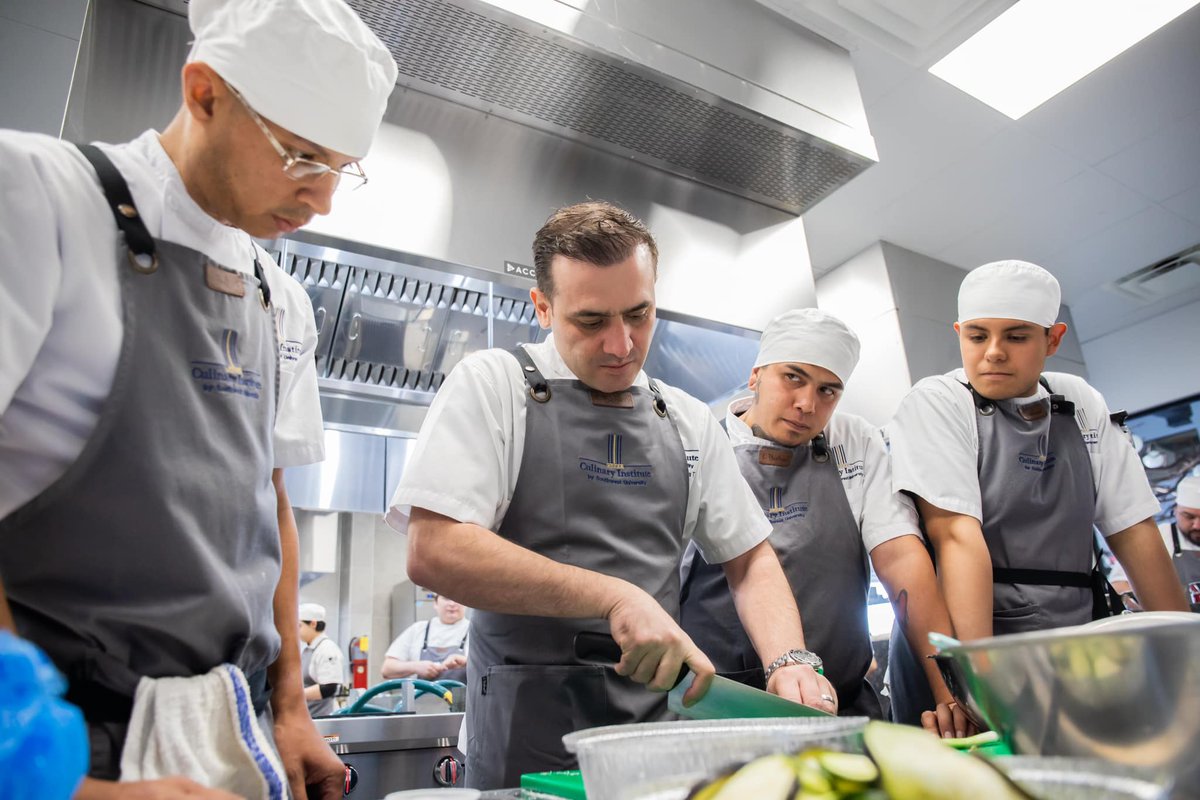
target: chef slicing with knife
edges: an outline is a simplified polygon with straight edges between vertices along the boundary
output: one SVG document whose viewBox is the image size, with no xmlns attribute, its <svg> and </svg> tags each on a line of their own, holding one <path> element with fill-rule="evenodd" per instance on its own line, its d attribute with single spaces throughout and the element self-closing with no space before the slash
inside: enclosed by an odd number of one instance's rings
<svg viewBox="0 0 1200 800">
<path fill-rule="evenodd" d="M 868 557 L 887 590 L 910 641 L 925 649 L 929 630 L 950 631 L 949 618 L 921 538 L 913 501 L 893 491 L 882 431 L 860 417 L 836 411 L 860 355 L 859 339 L 843 321 L 816 308 L 787 311 L 766 325 L 748 385 L 752 395 L 731 402 L 725 422 L 740 469 L 774 528 L 769 541 L 779 556 L 803 618 L 807 644 L 814 652 L 803 657 L 823 663 L 838 693 L 840 714 L 883 717 L 880 700 L 866 677 L 873 657 L 867 621 Z M 735 611 L 723 571 L 690 546 L 682 562 L 681 625 L 724 675 L 761 688 L 766 677 Z M 943 734 L 963 736 L 969 727 L 966 717 L 949 710 L 951 697 L 932 661 L 928 663 L 928 678 L 947 709 L 938 723 Z"/>
<path fill-rule="evenodd" d="M 363 180 L 357 161 L 367 153 L 394 84 L 397 69 L 387 49 L 342 0 L 191 0 L 188 19 L 196 41 L 181 72 L 182 105 L 162 134 L 151 129 L 127 144 L 76 147 L 49 137 L 0 131 L 0 621 L 43 649 L 69 680 L 67 699 L 81 708 L 88 724 L 92 765 L 77 798 L 243 797 L 342 796 L 347 771 L 316 731 L 304 704 L 297 638 L 298 547 L 281 468 L 321 460 L 324 446 L 313 358 L 317 335 L 307 295 L 250 237 L 277 237 L 330 210 L 335 186 Z"/>
<path fill-rule="evenodd" d="M 964 368 L 917 382 L 888 425 L 894 489 L 913 495 L 936 558 L 936 567 L 956 637 L 966 640 L 1082 624 L 1105 612 L 1099 594 L 1101 577 L 1094 566 L 1093 525 L 1103 534 L 1147 609 L 1186 611 L 1188 607 L 1153 519 L 1160 507 L 1129 438 L 1111 419 L 1104 398 L 1082 378 L 1064 373 L 1043 373 L 1046 361 L 1061 345 L 1067 326 L 1060 321 L 1060 284 L 1046 269 L 1028 262 L 1010 260 L 986 264 L 968 273 L 959 289 L 957 333 Z M 930 702 L 918 699 L 929 690 L 900 636 L 892 635 L 892 703 L 900 721 L 914 722 Z"/>
<path fill-rule="evenodd" d="M 771 529 L 739 472 L 727 439 L 705 404 L 677 389 L 652 381 L 641 371 L 655 325 L 656 243 L 647 228 L 629 213 L 608 203 L 588 202 L 558 210 L 536 234 L 533 250 L 538 286 L 530 292 L 540 324 L 553 332 L 547 341 L 517 349 L 480 351 L 459 363 L 436 396 L 389 511 L 389 521 L 409 535 L 408 570 L 413 581 L 476 608 L 468 663 L 467 776 L 473 786 L 490 789 L 516 785 L 522 773 L 572 767 L 561 736 L 587 726 L 656 720 L 666 711 L 666 695 L 684 664 L 696 675 L 686 702 L 699 700 L 713 676 L 713 665 L 678 626 L 678 562 L 690 538 L 712 563 L 723 563 L 742 620 L 765 666 L 783 657 L 767 689 L 832 712 L 836 707 L 832 686 L 807 663 L 789 663 L 788 652 L 805 648 L 800 621 L 787 581 L 766 538 Z M 579 632 L 611 633 L 623 654 L 615 672 L 576 659 L 573 638 Z"/>
</svg>

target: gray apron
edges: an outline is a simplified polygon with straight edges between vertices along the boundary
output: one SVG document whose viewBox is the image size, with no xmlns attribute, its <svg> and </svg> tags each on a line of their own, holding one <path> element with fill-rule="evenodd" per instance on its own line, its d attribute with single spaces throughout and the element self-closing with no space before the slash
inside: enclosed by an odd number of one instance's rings
<svg viewBox="0 0 1200 800">
<path fill-rule="evenodd" d="M 276 335 L 268 289 L 256 260 L 257 280 L 213 264 L 202 254 L 176 244 L 152 239 L 137 215 L 126 184 L 110 161 L 95 147 L 80 146 L 96 170 L 125 241 L 117 249 L 124 332 L 113 384 L 94 430 L 79 457 L 55 483 L 0 522 L 0 569 L 18 632 L 42 648 L 69 680 L 68 699 L 83 709 L 93 740 L 93 777 L 114 777 L 137 683 L 141 677 L 195 676 L 225 662 L 239 666 L 250 681 L 257 712 L 266 703 L 265 669 L 277 656 L 281 642 L 273 624 L 272 602 L 281 567 L 275 493 L 271 479 L 278 371 Z"/>
<path fill-rule="evenodd" d="M 979 439 L 978 469 L 982 499 L 983 533 L 993 564 L 993 634 L 1002 635 L 1077 625 L 1093 620 L 1096 599 L 1093 563 L 1093 525 L 1096 499 L 1090 459 L 1075 417 L 1074 404 L 1055 394 L 1038 402 L 994 401 L 984 398 L 968 385 L 974 401 Z M 889 651 L 890 683 L 894 720 L 918 724 L 922 710 L 933 709 L 933 697 L 924 673 L 899 629 L 894 625 Z"/>
<path fill-rule="evenodd" d="M 451 655 L 465 654 L 465 646 L 469 632 L 462 640 L 457 646 L 435 647 L 428 645 L 431 621 L 426 624 L 425 632 L 418 660 L 442 663 Z M 437 680 L 452 680 L 466 683 L 466 667 L 453 669 L 446 669 Z"/>
<path fill-rule="evenodd" d="M 612 394 L 596 393 L 576 379 L 545 379 L 523 348 L 513 351 L 525 374 L 527 383 L 525 448 L 514 495 L 498 532 L 503 538 L 550 559 L 627 580 L 655 598 L 672 617 L 678 618 L 678 563 L 681 558 L 689 476 L 680 435 L 655 384 Z M 471 787 L 490 789 L 518 786 L 521 773 L 575 768 L 575 760 L 564 748 L 560 737 L 569 732 L 594 726 L 657 720 L 667 714 L 665 693 L 654 693 L 607 668 L 580 663 L 574 656 L 573 637 L 579 631 L 609 633 L 606 619 L 565 619 L 505 614 L 478 610 L 472 618 L 468 673 L 467 727 L 469 732 L 467 779 Z"/>
<path fill-rule="evenodd" d="M 1200 551 L 1182 549 L 1177 525 L 1172 522 L 1173 555 L 1172 562 L 1183 586 L 1193 612 L 1200 612 Z"/>
<path fill-rule="evenodd" d="M 802 615 L 805 645 L 824 660 L 824 672 L 838 693 L 840 715 L 883 716 L 878 696 L 865 678 L 872 659 L 866 600 L 870 574 L 862 538 L 825 438 L 819 435 L 810 446 L 792 448 L 746 444 L 734 447 L 739 467 L 774 528 L 769 540 L 779 558 Z M 763 665 L 740 621 L 723 570 L 720 564 L 708 564 L 693 546 L 685 557 L 681 610 L 681 625 L 723 676 L 765 689 Z"/>
<path fill-rule="evenodd" d="M 303 685 L 306 689 L 319 683 L 311 677 L 310 670 L 312 660 L 318 648 L 327 643 L 337 648 L 337 644 L 327 637 L 322 637 L 316 647 L 303 647 L 301 654 L 301 669 L 303 680 Z M 327 716 L 333 714 L 337 708 L 336 698 L 331 697 L 307 701 L 307 706 L 311 717 Z"/>
</svg>

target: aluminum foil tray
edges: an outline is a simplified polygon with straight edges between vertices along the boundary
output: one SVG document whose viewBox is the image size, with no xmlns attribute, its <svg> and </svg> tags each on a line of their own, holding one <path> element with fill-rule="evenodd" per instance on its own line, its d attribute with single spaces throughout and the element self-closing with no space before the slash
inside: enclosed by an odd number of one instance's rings
<svg viewBox="0 0 1200 800">
<path fill-rule="evenodd" d="M 589 800 L 627 800 L 644 797 L 660 789 L 683 788 L 685 796 L 687 786 L 726 767 L 770 753 L 798 751 L 813 746 L 862 753 L 862 731 L 867 721 L 865 717 L 839 718 L 791 718 L 663 722 L 599 727 L 576 732 L 563 737 L 566 748 L 577 755 Z"/>
</svg>

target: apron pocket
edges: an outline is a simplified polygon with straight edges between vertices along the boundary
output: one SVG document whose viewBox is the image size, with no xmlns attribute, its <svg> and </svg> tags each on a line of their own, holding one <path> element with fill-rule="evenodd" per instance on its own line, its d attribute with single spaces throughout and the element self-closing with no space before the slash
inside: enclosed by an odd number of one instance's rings
<svg viewBox="0 0 1200 800">
<path fill-rule="evenodd" d="M 1049 628 L 1048 620 L 1042 608 L 1036 604 L 1030 604 L 1006 609 L 993 609 L 993 619 L 994 635 L 1030 632 Z"/>
<path fill-rule="evenodd" d="M 471 732 L 472 741 L 478 743 L 477 752 L 485 755 L 482 764 L 469 764 L 468 769 L 480 781 L 471 783 L 478 788 L 501 788 L 519 785 L 521 773 L 571 769 L 575 768 L 575 760 L 562 745 L 562 736 L 576 730 L 602 724 L 608 716 L 608 701 L 605 682 L 606 667 L 597 666 L 565 666 L 510 665 L 488 667 L 486 674 L 486 690 L 478 696 L 480 729 Z"/>
</svg>

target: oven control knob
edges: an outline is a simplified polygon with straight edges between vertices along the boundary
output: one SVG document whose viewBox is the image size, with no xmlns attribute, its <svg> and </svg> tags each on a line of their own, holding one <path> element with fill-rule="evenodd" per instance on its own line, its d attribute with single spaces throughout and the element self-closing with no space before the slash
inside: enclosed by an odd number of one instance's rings
<svg viewBox="0 0 1200 800">
<path fill-rule="evenodd" d="M 437 783 L 442 786 L 456 786 L 462 778 L 464 768 L 463 764 L 451 756 L 445 756 L 436 763 L 434 770 L 434 778 Z"/>
</svg>

